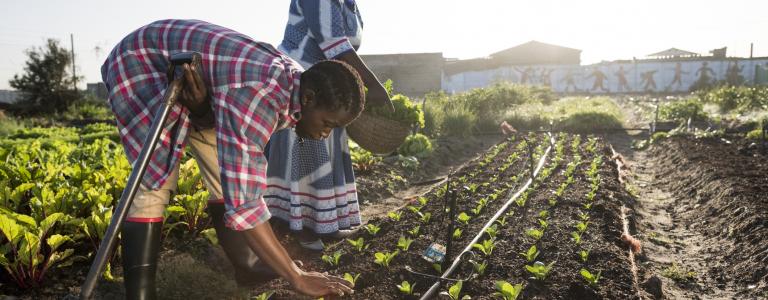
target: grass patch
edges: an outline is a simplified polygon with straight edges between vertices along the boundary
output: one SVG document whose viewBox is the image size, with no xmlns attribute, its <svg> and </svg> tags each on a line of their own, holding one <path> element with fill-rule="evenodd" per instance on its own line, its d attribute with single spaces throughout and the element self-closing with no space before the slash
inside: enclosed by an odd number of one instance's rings
<svg viewBox="0 0 768 300">
<path fill-rule="evenodd" d="M 573 132 L 588 132 L 619 128 L 623 125 L 623 116 L 620 109 L 610 98 L 604 97 L 589 98 L 579 97 L 570 97 L 553 102 L 548 105 L 540 103 L 523 104 L 507 112 L 505 119 L 516 128 L 536 129 L 540 128 L 547 129 L 551 126 L 557 130 Z"/>
<path fill-rule="evenodd" d="M 685 283 L 690 282 L 694 282 L 696 278 L 696 272 L 688 270 L 682 267 L 677 265 L 677 263 L 673 263 L 662 271 L 662 275 L 673 280 L 677 282 L 681 282 Z"/>
</svg>

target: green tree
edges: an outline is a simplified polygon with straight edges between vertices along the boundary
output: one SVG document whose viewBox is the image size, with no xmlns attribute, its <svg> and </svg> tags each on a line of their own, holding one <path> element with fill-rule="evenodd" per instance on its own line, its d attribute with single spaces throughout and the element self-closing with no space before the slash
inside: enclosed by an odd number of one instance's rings
<svg viewBox="0 0 768 300">
<path fill-rule="evenodd" d="M 16 111 L 23 114 L 60 112 L 64 111 L 79 97 L 78 93 L 73 87 L 73 77 L 66 71 L 72 61 L 70 52 L 60 46 L 59 40 L 49 39 L 44 47 L 34 47 L 25 51 L 28 57 L 23 75 L 16 74 L 9 82 L 11 86 L 22 93 L 22 98 L 15 106 Z"/>
</svg>

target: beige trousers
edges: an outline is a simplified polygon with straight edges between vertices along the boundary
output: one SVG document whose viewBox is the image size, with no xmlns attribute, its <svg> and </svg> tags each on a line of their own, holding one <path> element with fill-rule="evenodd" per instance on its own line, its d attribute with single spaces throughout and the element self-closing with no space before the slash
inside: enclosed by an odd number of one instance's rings
<svg viewBox="0 0 768 300">
<path fill-rule="evenodd" d="M 209 202 L 223 202 L 223 196 L 220 178 L 220 171 L 218 163 L 216 136 L 215 129 L 210 129 L 198 130 L 191 127 L 187 138 L 187 145 L 191 147 L 192 153 L 199 167 L 203 182 L 210 194 Z M 152 190 L 143 185 L 139 189 L 129 210 L 128 214 L 127 221 L 140 222 L 157 222 L 162 221 L 164 211 L 172 196 L 176 193 L 179 174 L 179 165 L 177 164 L 173 169 L 171 174 L 162 187 L 158 190 Z"/>
</svg>

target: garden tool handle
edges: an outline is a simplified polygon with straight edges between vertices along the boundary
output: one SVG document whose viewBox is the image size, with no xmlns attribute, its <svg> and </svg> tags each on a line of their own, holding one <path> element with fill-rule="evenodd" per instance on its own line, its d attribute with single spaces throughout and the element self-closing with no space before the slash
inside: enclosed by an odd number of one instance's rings
<svg viewBox="0 0 768 300">
<path fill-rule="evenodd" d="M 193 60 L 194 54 L 186 54 L 181 56 L 171 57 L 171 63 L 169 67 L 169 76 L 170 84 L 166 90 L 162 103 L 154 117 L 143 147 L 136 160 L 120 199 L 114 209 L 112 218 L 103 238 L 82 288 L 80 295 L 81 299 L 91 299 L 99 278 L 109 258 L 115 245 L 116 239 L 139 187 L 157 143 L 164 124 L 181 91 L 181 78 L 173 79 L 175 66 Z"/>
</svg>

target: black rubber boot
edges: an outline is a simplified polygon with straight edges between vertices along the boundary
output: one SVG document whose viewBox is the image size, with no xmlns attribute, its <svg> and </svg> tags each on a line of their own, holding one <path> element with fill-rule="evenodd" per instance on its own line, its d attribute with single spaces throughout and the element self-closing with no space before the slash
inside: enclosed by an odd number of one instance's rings
<svg viewBox="0 0 768 300">
<path fill-rule="evenodd" d="M 248 244 L 243 233 L 229 228 L 225 226 L 223 217 L 225 210 L 224 204 L 218 203 L 208 203 L 208 210 L 214 225 L 219 243 L 234 267 L 235 279 L 238 285 L 242 287 L 249 287 L 279 277 L 271 268 L 260 262 L 258 257 L 253 251 Z"/>
<path fill-rule="evenodd" d="M 124 284 L 126 292 L 126 299 L 131 300 L 152 300 L 157 299 L 157 293 L 155 283 L 158 256 L 160 248 L 160 236 L 163 222 L 125 222 L 122 227 L 122 255 L 124 271 Z"/>
</svg>

